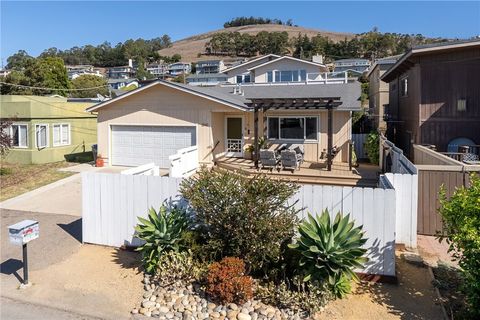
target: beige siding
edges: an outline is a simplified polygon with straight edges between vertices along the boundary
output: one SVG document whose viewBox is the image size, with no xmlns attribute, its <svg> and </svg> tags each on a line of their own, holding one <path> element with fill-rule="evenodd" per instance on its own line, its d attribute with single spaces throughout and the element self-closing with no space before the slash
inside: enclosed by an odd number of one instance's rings
<svg viewBox="0 0 480 320">
<path fill-rule="evenodd" d="M 233 109 L 207 99 L 199 97 L 174 89 L 159 85 L 157 85 L 142 92 L 125 98 L 99 109 L 98 118 L 98 151 L 104 158 L 110 158 L 110 125 L 192 125 L 197 127 L 197 144 L 199 147 L 199 162 L 209 162 L 213 159 L 211 151 L 214 145 L 214 136 L 212 132 L 212 111 L 228 111 Z"/>
</svg>

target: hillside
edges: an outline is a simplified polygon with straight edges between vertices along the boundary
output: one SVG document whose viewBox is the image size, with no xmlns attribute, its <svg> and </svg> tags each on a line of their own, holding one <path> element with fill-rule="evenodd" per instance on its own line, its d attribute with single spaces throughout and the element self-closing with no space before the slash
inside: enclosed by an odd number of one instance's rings
<svg viewBox="0 0 480 320">
<path fill-rule="evenodd" d="M 353 38 L 354 34 L 350 33 L 345 33 L 335 32 L 291 26 L 270 24 L 263 24 L 259 25 L 252 25 L 236 27 L 226 28 L 213 31 L 189 37 L 175 42 L 169 47 L 158 51 L 161 56 L 171 56 L 177 53 L 181 55 L 183 61 L 192 62 L 207 59 L 214 59 L 218 57 L 211 55 L 206 56 L 204 55 L 198 57 L 198 53 L 205 53 L 205 44 L 210 41 L 211 37 L 216 33 L 223 32 L 237 32 L 255 35 L 261 31 L 274 32 L 281 32 L 286 31 L 290 38 L 296 37 L 300 34 L 304 35 L 305 34 L 310 37 L 320 34 L 324 36 L 329 37 L 332 41 L 336 42 L 341 40 Z"/>
</svg>

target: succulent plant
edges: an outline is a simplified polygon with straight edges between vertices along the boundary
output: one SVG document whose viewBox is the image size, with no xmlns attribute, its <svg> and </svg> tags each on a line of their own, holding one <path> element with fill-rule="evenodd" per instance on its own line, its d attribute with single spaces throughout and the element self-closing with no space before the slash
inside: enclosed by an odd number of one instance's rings
<svg viewBox="0 0 480 320">
<path fill-rule="evenodd" d="M 138 217 L 139 223 L 135 228 L 137 233 L 136 237 L 146 242 L 143 245 L 138 247 L 136 250 L 141 252 L 144 266 L 146 272 L 150 273 L 154 272 L 158 263 L 160 254 L 173 250 L 178 251 L 181 247 L 182 232 L 188 228 L 190 223 L 185 210 L 175 207 L 168 209 L 163 205 L 157 213 L 154 208 L 149 209 L 148 219 Z"/>
<path fill-rule="evenodd" d="M 350 215 L 344 216 L 340 213 L 337 214 L 332 224 L 328 211 L 324 210 L 321 216 L 314 217 L 308 213 L 308 218 L 301 223 L 298 230 L 300 234 L 295 243 L 289 245 L 290 248 L 297 250 L 302 254 L 299 260 L 299 265 L 305 276 L 303 281 L 316 280 L 324 281 L 327 280 L 331 287 L 332 291 L 336 296 L 341 297 L 351 289 L 345 282 L 358 278 L 354 272 L 354 268 L 362 268 L 364 263 L 369 260 L 364 256 L 367 250 L 361 247 L 368 240 L 363 238 L 364 234 L 361 226 L 354 228 L 354 222 L 350 220 Z"/>
</svg>

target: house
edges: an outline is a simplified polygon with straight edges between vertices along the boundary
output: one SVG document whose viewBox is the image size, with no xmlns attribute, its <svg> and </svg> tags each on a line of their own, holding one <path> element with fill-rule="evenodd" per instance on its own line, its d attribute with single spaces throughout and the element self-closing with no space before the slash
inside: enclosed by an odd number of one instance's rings
<svg viewBox="0 0 480 320">
<path fill-rule="evenodd" d="M 135 68 L 134 68 L 132 59 L 128 59 L 128 65 L 124 66 L 117 66 L 109 68 L 108 69 L 108 78 L 113 79 L 126 79 L 134 77 L 136 74 Z"/>
<path fill-rule="evenodd" d="M 103 77 L 103 75 L 98 68 L 94 68 L 94 66 L 92 65 L 68 65 L 66 66 L 68 78 L 71 80 L 73 80 L 77 78 L 82 75 L 93 75 L 101 77 Z"/>
<path fill-rule="evenodd" d="M 8 152 L 5 158 L 5 162 L 28 164 L 55 162 L 78 157 L 85 157 L 84 153 L 91 151 L 92 144 L 96 144 L 96 115 L 84 110 L 95 103 L 83 100 L 79 102 L 71 102 L 62 97 L 25 96 L 17 95 L 2 95 L 0 99 L 1 104 L 0 113 L 0 118 L 9 120 L 13 122 L 8 130 L 12 140 L 12 147 Z"/>
<path fill-rule="evenodd" d="M 334 61 L 334 71 L 337 72 L 348 72 L 354 75 L 360 76 L 361 75 L 370 67 L 370 61 L 367 59 L 353 58 L 355 59 L 342 59 Z"/>
<path fill-rule="evenodd" d="M 181 74 L 187 74 L 191 73 L 191 65 L 190 63 L 180 62 L 175 62 L 177 63 L 173 63 L 168 66 L 168 73 L 172 76 L 177 76 Z"/>
<path fill-rule="evenodd" d="M 223 71 L 228 77 L 228 82 L 233 84 L 264 83 L 304 83 L 310 80 L 320 79 L 322 73 L 328 72 L 326 66 L 318 62 L 308 61 L 288 56 L 279 56 L 271 54 L 250 61 L 225 70 Z"/>
<path fill-rule="evenodd" d="M 386 128 L 386 123 L 384 119 L 384 106 L 389 104 L 389 88 L 388 84 L 380 79 L 383 74 L 397 61 L 400 55 L 378 59 L 371 67 L 366 75 L 369 81 L 369 115 L 375 127 L 385 134 Z"/>
<path fill-rule="evenodd" d="M 215 73 L 211 74 L 192 74 L 186 77 L 186 83 L 190 85 L 199 86 L 213 86 L 225 83 L 227 82 L 227 77 L 225 74 L 221 73 Z"/>
<path fill-rule="evenodd" d="M 137 79 L 129 78 L 115 78 L 113 79 L 108 79 L 108 86 L 113 89 L 120 89 L 128 87 L 134 88 L 139 87 L 139 84 Z"/>
<path fill-rule="evenodd" d="M 167 74 L 168 72 L 168 65 L 162 61 L 158 63 L 147 64 L 146 71 L 147 71 L 153 75 L 158 78 L 163 76 Z"/>
<path fill-rule="evenodd" d="M 1 68 L 3 69 L 0 69 L 0 77 L 5 77 L 12 72 L 10 71 L 12 70 L 5 69 Z"/>
<path fill-rule="evenodd" d="M 152 162 L 163 168 L 169 168 L 171 164 L 169 158 L 181 149 L 196 146 L 198 150 L 198 164 L 213 165 L 229 159 L 249 158 L 244 148 L 250 145 L 257 145 L 260 137 L 264 136 L 274 148 L 287 147 L 296 145 L 303 149 L 305 165 L 312 170 L 321 166 L 328 159 L 328 164 L 343 164 L 348 167 L 351 133 L 351 112 L 360 110 L 360 83 L 329 84 L 249 86 L 242 87 L 240 91 L 235 87 L 229 86 L 203 87 L 192 86 L 159 80 L 114 99 L 102 102 L 86 110 L 98 114 L 98 151 L 105 159 L 106 164 L 113 166 L 136 166 Z"/>
<path fill-rule="evenodd" d="M 217 74 L 221 72 L 225 69 L 225 66 L 223 60 L 206 60 L 202 61 L 199 61 L 195 63 L 196 70 L 196 74 Z"/>
<path fill-rule="evenodd" d="M 480 76 L 480 40 L 469 40 L 426 45 L 414 47 L 407 52 L 387 71 L 382 75 L 381 80 L 389 84 L 389 103 L 385 112 L 387 121 L 387 137 L 411 157 L 413 157 L 412 144 L 421 144 L 435 145 L 438 151 L 448 151 L 459 152 L 458 148 L 463 145 L 480 145 Z"/>
</svg>

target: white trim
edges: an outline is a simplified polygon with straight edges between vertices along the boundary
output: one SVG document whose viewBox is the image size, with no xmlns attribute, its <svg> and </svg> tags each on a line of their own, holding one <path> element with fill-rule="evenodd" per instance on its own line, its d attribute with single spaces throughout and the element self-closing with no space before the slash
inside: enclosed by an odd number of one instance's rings
<svg viewBox="0 0 480 320">
<path fill-rule="evenodd" d="M 224 121 L 224 139 L 225 147 L 224 156 L 227 157 L 243 157 L 244 153 L 243 149 L 245 141 L 244 140 L 244 124 L 245 120 L 243 115 L 238 115 L 232 116 L 234 115 L 230 116 L 225 116 Z M 228 149 L 228 139 L 227 135 L 228 129 L 227 127 L 228 123 L 228 118 L 240 118 L 241 120 L 241 141 L 242 139 L 241 146 L 241 151 L 240 153 L 232 152 L 228 152 L 227 147 Z"/>
<path fill-rule="evenodd" d="M 26 126 L 26 145 L 24 146 L 13 146 L 12 144 L 12 148 L 17 149 L 28 149 L 29 147 L 29 124 L 25 122 L 15 122 L 11 124 L 8 129 L 9 131 L 10 138 L 13 140 L 13 130 L 12 126 Z M 20 141 L 20 132 L 19 134 L 19 143 Z"/>
<path fill-rule="evenodd" d="M 268 54 L 248 61 L 244 63 L 242 63 L 236 66 L 231 67 L 222 71 L 224 73 L 228 72 L 237 68 L 250 64 L 265 58 L 271 57 L 280 58 L 280 56 L 275 54 Z M 275 60 L 277 59 L 272 59 Z"/>
<path fill-rule="evenodd" d="M 55 123 L 53 124 L 52 125 L 52 146 L 55 147 L 62 146 L 66 146 L 71 145 L 71 127 L 70 123 Z M 62 140 L 63 140 L 62 133 L 62 126 L 66 126 L 64 125 L 68 126 L 68 141 L 67 143 L 63 143 Z M 54 130 L 55 126 L 60 126 L 60 132 L 59 130 L 60 136 L 60 142 L 59 144 L 55 144 L 55 135 L 54 137 L 55 132 Z"/>
<path fill-rule="evenodd" d="M 248 69 L 249 71 L 257 69 L 257 68 L 265 66 L 275 62 L 278 62 L 284 59 L 288 59 L 290 60 L 304 63 L 320 67 L 322 67 L 326 68 L 327 67 L 323 64 L 321 64 L 292 57 L 288 56 L 284 56 L 277 59 L 272 60 L 254 67 Z"/>
<path fill-rule="evenodd" d="M 144 123 L 139 124 L 129 123 L 109 123 L 108 142 L 108 165 L 112 167 L 112 147 L 113 149 L 112 140 L 112 126 L 120 126 L 143 127 L 141 126 L 150 127 L 185 127 L 195 127 L 195 146 L 199 147 L 199 125 L 197 124 L 160 124 L 156 123 L 152 124 Z"/>
<path fill-rule="evenodd" d="M 39 124 L 35 124 L 35 148 L 40 149 L 44 149 L 49 147 L 49 124 L 43 123 L 37 123 Z M 40 127 L 42 126 L 46 127 L 46 142 L 45 146 L 38 146 L 37 136 L 38 132 L 38 127 Z"/>
<path fill-rule="evenodd" d="M 267 136 L 266 134 L 267 139 L 271 141 L 294 142 L 303 142 L 307 144 L 310 143 L 319 143 L 320 139 L 320 135 L 319 126 L 320 123 L 319 118 L 321 118 L 317 115 L 310 115 L 312 116 L 306 115 L 299 116 L 297 115 L 290 115 L 284 116 L 280 115 L 278 116 L 267 116 Z M 281 135 L 280 118 L 302 118 L 304 119 L 309 118 L 316 118 L 316 132 L 317 138 L 315 139 L 306 139 L 306 120 L 304 120 L 305 125 L 304 132 L 304 139 L 282 138 Z M 278 126 L 279 126 L 278 131 L 278 137 L 280 138 L 269 138 L 269 124 L 268 122 L 270 118 L 275 118 L 279 119 Z"/>
<path fill-rule="evenodd" d="M 242 107 L 242 106 L 209 96 L 193 90 L 176 85 L 175 84 L 160 80 L 157 81 L 142 87 L 136 89 L 115 98 L 98 104 L 93 106 L 86 109 L 87 112 L 92 112 L 113 102 L 115 102 L 125 98 L 131 95 L 135 94 L 159 84 L 181 91 L 219 103 L 242 111 L 246 111 L 246 107 Z"/>
</svg>

